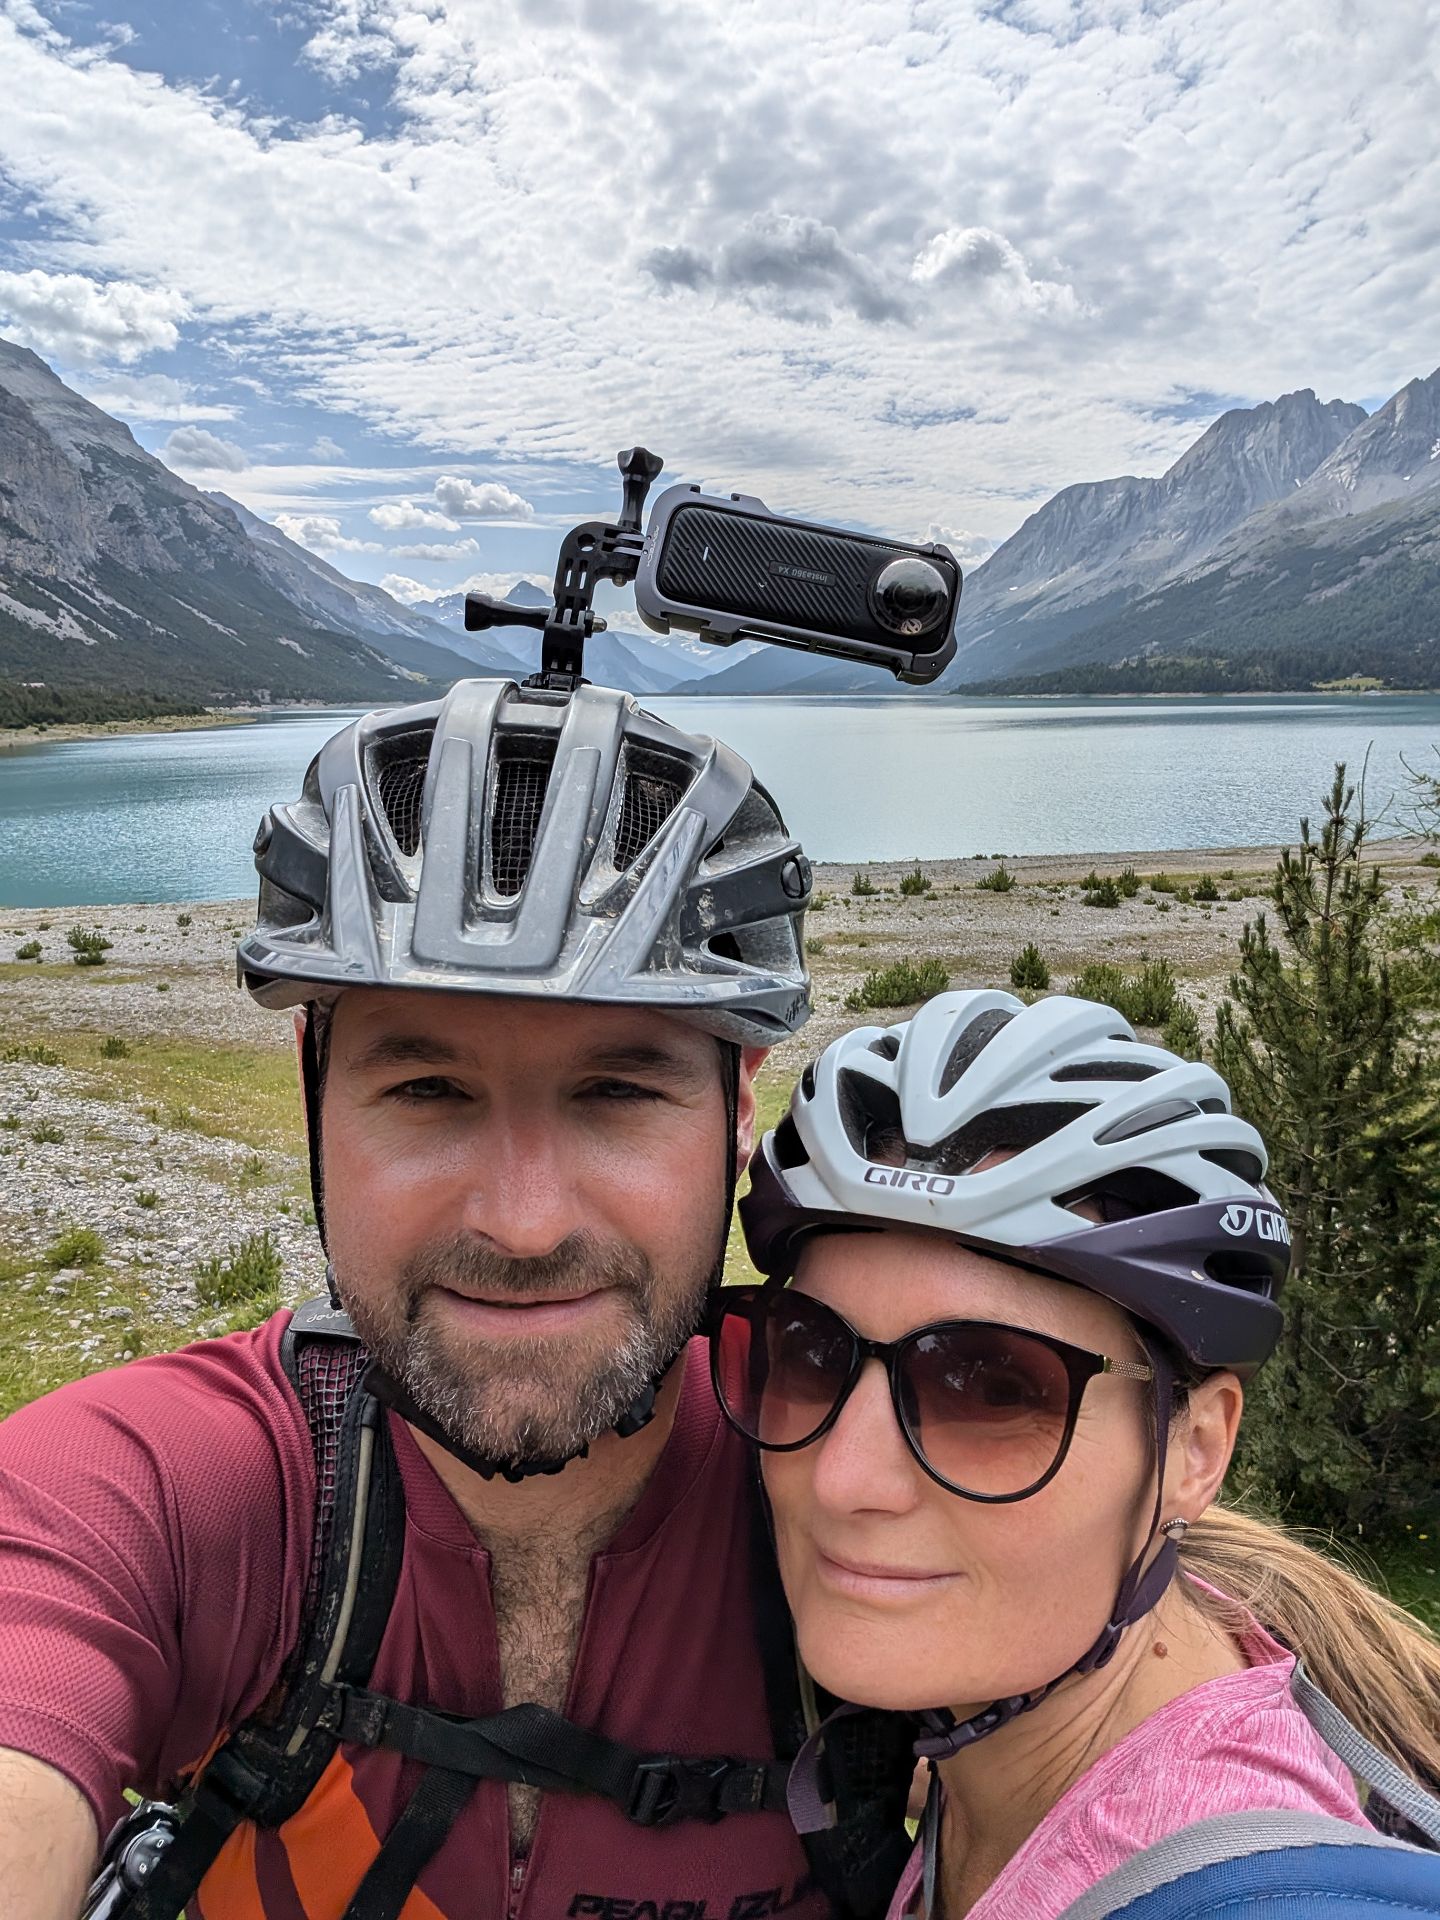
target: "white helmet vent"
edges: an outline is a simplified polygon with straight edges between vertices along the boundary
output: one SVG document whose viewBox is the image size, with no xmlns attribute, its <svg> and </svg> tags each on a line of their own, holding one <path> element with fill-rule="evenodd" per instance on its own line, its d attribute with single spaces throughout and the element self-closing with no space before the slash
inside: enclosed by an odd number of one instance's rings
<svg viewBox="0 0 1440 1920">
<path fill-rule="evenodd" d="M 1110 1224 L 1195 1204 L 1199 1197 L 1194 1189 L 1155 1168 L 1120 1168 L 1080 1187 L 1056 1196 L 1055 1205 L 1095 1224 Z"/>
<path fill-rule="evenodd" d="M 1140 1082 L 1164 1070 L 1156 1065 L 1135 1061 L 1098 1060 L 1067 1064 L 1055 1070 L 1049 1078 L 1056 1083 L 1088 1081 Z"/>
<path fill-rule="evenodd" d="M 1154 1105 L 1123 1117 L 1096 1135 L 1097 1145 L 1106 1146 L 1130 1139 L 1172 1125 L 1178 1121 L 1199 1117 L 1201 1110 L 1195 1102 L 1186 1098 L 1177 1098 Z"/>
<path fill-rule="evenodd" d="M 1007 1026 L 1014 1015 L 1006 1010 L 993 1010 L 981 1014 L 966 1025 L 947 1060 L 940 1079 L 938 1092 L 941 1099 L 952 1090 L 985 1047 Z"/>
</svg>

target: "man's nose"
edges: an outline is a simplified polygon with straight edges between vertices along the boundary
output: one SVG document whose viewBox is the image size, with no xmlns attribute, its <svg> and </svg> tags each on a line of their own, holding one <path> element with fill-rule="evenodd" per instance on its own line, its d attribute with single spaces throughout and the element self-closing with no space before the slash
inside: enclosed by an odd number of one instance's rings
<svg viewBox="0 0 1440 1920">
<path fill-rule="evenodd" d="M 469 1170 L 463 1222 L 467 1230 L 489 1241 L 498 1252 L 515 1259 L 534 1259 L 550 1254 L 577 1230 L 595 1225 L 582 1199 L 571 1160 L 563 1151 L 552 1126 L 513 1112 L 496 1114 L 476 1146 Z"/>
</svg>

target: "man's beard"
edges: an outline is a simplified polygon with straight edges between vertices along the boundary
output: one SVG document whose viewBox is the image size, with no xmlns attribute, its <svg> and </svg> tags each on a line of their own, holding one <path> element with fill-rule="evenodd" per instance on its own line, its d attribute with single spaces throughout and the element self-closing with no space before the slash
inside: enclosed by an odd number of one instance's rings
<svg viewBox="0 0 1440 1920">
<path fill-rule="evenodd" d="M 619 1242 L 606 1245 L 582 1230 L 546 1256 L 521 1261 L 500 1256 L 466 1235 L 423 1248 L 402 1266 L 393 1287 L 356 1290 L 340 1283 L 352 1324 L 373 1358 L 456 1445 L 486 1460 L 507 1465 L 572 1459 L 614 1426 L 675 1359 L 698 1326 L 707 1291 L 724 1249 L 712 1253 L 680 1282 L 657 1283 L 652 1263 L 639 1249 Z M 606 1314 L 623 1316 L 622 1331 L 566 1336 L 467 1337 L 427 1309 L 437 1286 L 498 1301 L 513 1293 L 532 1301 L 604 1290 Z"/>
</svg>

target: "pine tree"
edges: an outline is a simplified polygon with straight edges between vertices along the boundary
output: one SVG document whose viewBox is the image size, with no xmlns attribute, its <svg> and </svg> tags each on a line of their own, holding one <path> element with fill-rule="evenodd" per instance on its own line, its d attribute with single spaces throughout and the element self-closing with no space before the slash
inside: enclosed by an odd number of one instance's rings
<svg viewBox="0 0 1440 1920">
<path fill-rule="evenodd" d="M 1242 1437 L 1240 1472 L 1269 1504 L 1299 1521 L 1374 1533 L 1433 1503 L 1440 1442 L 1440 1097 L 1423 1015 L 1393 988 L 1386 959 L 1385 890 L 1379 871 L 1362 858 L 1369 828 L 1339 766 L 1317 838 L 1302 820 L 1300 847 L 1283 855 L 1271 887 L 1275 930 L 1263 913 L 1243 931 L 1239 965 L 1218 1016 L 1213 1054 L 1242 1114 L 1258 1127 L 1271 1153 L 1269 1183 L 1290 1216 L 1294 1259 L 1285 1297 L 1286 1327 L 1276 1354 L 1252 1385 Z"/>
</svg>

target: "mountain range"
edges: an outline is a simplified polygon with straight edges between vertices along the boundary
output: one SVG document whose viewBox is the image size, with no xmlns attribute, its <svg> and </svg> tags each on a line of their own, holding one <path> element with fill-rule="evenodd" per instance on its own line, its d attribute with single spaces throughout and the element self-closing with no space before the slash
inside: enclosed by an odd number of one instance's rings
<svg viewBox="0 0 1440 1920">
<path fill-rule="evenodd" d="M 1219 416 L 1163 475 L 1085 482 L 1061 489 L 965 579 L 956 631 L 957 653 L 936 688 L 963 693 L 1178 691 L 1308 687 L 1357 676 L 1405 687 L 1440 685 L 1440 374 L 1409 382 L 1372 415 L 1351 401 L 1320 401 L 1309 389 Z M 703 689 L 710 694 L 895 691 L 884 672 L 768 649 L 711 674 Z"/>
<path fill-rule="evenodd" d="M 1305 390 L 1219 416 L 1163 475 L 1085 482 L 1063 488 L 965 579 L 955 655 L 937 690 L 954 692 L 1159 691 L 1315 685 L 1360 674 L 1387 685 L 1440 685 L 1440 370 L 1410 382 L 1375 412 Z M 138 445 L 127 428 L 66 386 L 34 353 L 0 340 L 0 681 L 99 689 L 217 704 L 270 700 L 399 701 L 432 695 L 463 674 L 523 676 L 536 665 L 538 636 L 523 627 L 465 633 L 462 591 L 408 607 L 375 586 L 354 582 L 236 501 L 191 487 Z M 586 645 L 586 670 L 595 681 L 650 695 L 896 692 L 887 673 L 748 641 L 722 650 L 682 634 L 655 637 L 624 611 Z M 519 605 L 545 605 L 544 592 L 522 579 L 509 596 Z"/>
</svg>

